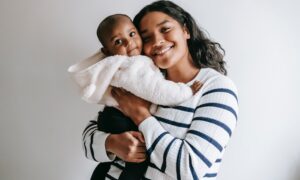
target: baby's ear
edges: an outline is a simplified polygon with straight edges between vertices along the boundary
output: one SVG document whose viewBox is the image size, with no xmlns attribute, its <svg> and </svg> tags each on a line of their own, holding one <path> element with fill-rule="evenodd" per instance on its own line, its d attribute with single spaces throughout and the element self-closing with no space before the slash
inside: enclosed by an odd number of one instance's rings
<svg viewBox="0 0 300 180">
<path fill-rule="evenodd" d="M 109 56 L 109 54 L 108 50 L 104 47 L 101 48 L 102 53 L 106 55 L 107 56 Z"/>
</svg>

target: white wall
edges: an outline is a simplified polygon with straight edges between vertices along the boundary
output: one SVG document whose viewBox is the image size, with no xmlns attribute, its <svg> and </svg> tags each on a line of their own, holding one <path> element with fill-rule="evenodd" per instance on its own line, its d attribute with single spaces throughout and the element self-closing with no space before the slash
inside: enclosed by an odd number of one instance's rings
<svg viewBox="0 0 300 180">
<path fill-rule="evenodd" d="M 1 85 L 0 92 L 0 179 L 7 180 L 48 180 L 61 179 L 80 180 L 89 178 L 95 163 L 84 158 L 81 146 L 81 134 L 86 122 L 96 115 L 97 109 L 96 105 L 89 105 L 80 100 L 75 88 L 66 71 L 69 65 L 93 53 L 99 46 L 95 33 L 98 23 L 104 16 L 119 12 L 126 13 L 132 16 L 142 7 L 152 1 L 129 0 L 125 1 L 112 0 L 108 1 L 92 0 L 85 1 L 77 0 L 29 0 L 25 1 L 9 0 L 0 0 L 0 79 Z M 300 66 L 300 39 L 299 2 L 295 0 L 232 0 L 226 1 L 206 0 L 190 0 L 188 1 L 175 1 L 192 14 L 202 27 L 207 30 L 212 38 L 221 43 L 226 50 L 226 58 L 229 68 L 229 75 L 235 82 L 239 90 L 240 113 L 238 126 L 228 147 L 219 175 L 219 180 L 300 180 L 300 137 L 299 128 L 300 74 L 298 70 Z"/>
</svg>

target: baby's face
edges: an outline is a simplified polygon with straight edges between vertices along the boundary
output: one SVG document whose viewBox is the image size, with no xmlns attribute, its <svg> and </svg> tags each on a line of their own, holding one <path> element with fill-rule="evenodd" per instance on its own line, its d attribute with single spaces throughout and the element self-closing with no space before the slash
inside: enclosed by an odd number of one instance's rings
<svg viewBox="0 0 300 180">
<path fill-rule="evenodd" d="M 142 41 L 140 36 L 136 28 L 130 19 L 123 17 L 111 28 L 111 31 L 107 33 L 107 35 L 105 39 L 105 45 L 104 49 L 105 49 L 107 55 L 124 55 L 131 56 L 140 55 L 142 50 Z"/>
</svg>

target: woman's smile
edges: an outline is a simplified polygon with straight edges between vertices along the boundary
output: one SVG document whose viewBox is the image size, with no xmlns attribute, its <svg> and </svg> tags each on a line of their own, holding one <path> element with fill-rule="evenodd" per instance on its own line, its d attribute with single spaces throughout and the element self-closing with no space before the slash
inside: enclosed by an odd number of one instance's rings
<svg viewBox="0 0 300 180">
<path fill-rule="evenodd" d="M 153 53 L 152 52 L 152 56 L 161 56 L 170 51 L 174 46 L 175 45 L 168 45 L 170 46 L 166 46 L 159 48 L 155 49 Z"/>
</svg>

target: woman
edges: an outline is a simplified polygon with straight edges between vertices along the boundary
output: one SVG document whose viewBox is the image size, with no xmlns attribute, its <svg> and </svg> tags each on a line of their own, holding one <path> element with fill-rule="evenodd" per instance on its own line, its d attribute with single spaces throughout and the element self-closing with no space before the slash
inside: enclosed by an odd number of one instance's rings
<svg viewBox="0 0 300 180">
<path fill-rule="evenodd" d="M 88 158 L 103 162 L 113 160 L 113 153 L 125 161 L 136 162 L 141 162 L 145 160 L 145 146 L 151 163 L 145 174 L 145 179 L 212 179 L 216 178 L 225 148 L 236 125 L 238 109 L 237 91 L 232 81 L 227 77 L 222 54 L 223 50 L 219 44 L 209 40 L 197 26 L 193 18 L 180 7 L 170 1 L 157 1 L 143 8 L 134 18 L 134 22 L 141 34 L 144 45 L 143 50 L 144 54 L 152 58 L 156 65 L 164 70 L 166 78 L 175 82 L 182 82 L 190 85 L 196 80 L 203 83 L 202 89 L 189 100 L 175 107 L 159 106 L 156 114 L 150 115 L 148 102 L 120 89 L 114 89 L 112 93 L 114 97 L 118 102 L 123 113 L 129 117 L 137 125 L 140 132 L 129 132 L 111 135 L 97 130 L 96 122 L 92 120 L 85 130 L 83 136 L 85 151 Z M 118 179 L 123 167 L 121 162 L 115 162 L 106 176 L 111 179 Z M 144 141 L 141 136 L 140 131 L 144 135 Z"/>
</svg>

